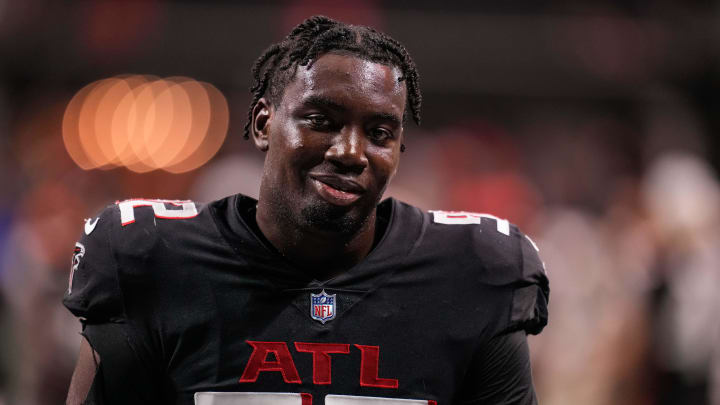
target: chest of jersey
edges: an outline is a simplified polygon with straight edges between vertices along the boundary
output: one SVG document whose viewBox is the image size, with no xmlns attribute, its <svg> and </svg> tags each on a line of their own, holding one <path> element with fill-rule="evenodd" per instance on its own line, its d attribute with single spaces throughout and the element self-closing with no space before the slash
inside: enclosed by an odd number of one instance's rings
<svg viewBox="0 0 720 405">
<path fill-rule="evenodd" d="M 129 345 L 128 364 L 135 364 L 150 398 L 161 397 L 163 403 L 215 405 L 316 404 L 392 405 L 474 403 L 488 395 L 519 396 L 533 400 L 525 338 L 505 332 L 523 329 L 537 334 L 547 322 L 547 281 L 535 248 L 514 228 L 501 225 L 501 221 L 469 221 L 467 214 L 432 219 L 413 207 L 394 201 L 380 203 L 392 209 L 386 232 L 372 252 L 355 267 L 326 282 L 319 282 L 296 270 L 271 248 L 240 214 L 255 205 L 254 200 L 231 197 L 191 210 L 183 217 L 162 211 L 159 201 L 141 201 L 129 220 L 117 207 L 108 207 L 84 232 L 82 257 L 76 254 L 78 274 L 63 303 L 87 324 L 117 324 Z M 506 370 L 520 377 L 507 390 L 503 384 Z"/>
<path fill-rule="evenodd" d="M 401 268 L 359 270 L 356 277 L 347 277 L 340 282 L 291 282 L 270 263 L 208 259 L 200 260 L 185 257 L 173 266 L 166 263 L 155 274 L 173 270 L 174 278 L 164 280 L 163 296 L 146 297 L 141 313 L 151 315 L 167 375 L 180 403 L 265 404 L 281 397 L 262 395 L 250 398 L 247 393 L 283 393 L 283 401 L 305 405 L 337 404 L 372 405 L 382 397 L 385 405 L 393 405 L 390 399 L 419 400 L 400 404 L 450 403 L 476 348 L 498 310 L 492 306 L 498 298 L 492 290 L 479 293 L 488 299 L 468 299 L 469 293 L 476 297 L 479 291 L 464 291 L 462 280 L 447 280 L 431 265 L 411 261 Z"/>
<path fill-rule="evenodd" d="M 509 317 L 508 289 L 481 282 L 476 259 L 447 238 L 419 239 L 422 221 L 406 221 L 404 227 L 391 227 L 388 236 L 360 265 L 329 281 L 319 282 L 302 275 L 266 248 L 244 227 L 235 227 L 236 239 L 222 238 L 210 220 L 202 216 L 194 221 L 160 223 L 170 228 L 142 237 L 144 245 L 128 238 L 120 264 L 126 318 L 133 323 L 154 364 L 166 378 L 167 392 L 175 403 L 262 405 L 268 403 L 384 405 L 424 403 L 453 404 L 476 352 Z M 146 251 L 131 250 L 138 245 L 147 246 Z"/>
</svg>

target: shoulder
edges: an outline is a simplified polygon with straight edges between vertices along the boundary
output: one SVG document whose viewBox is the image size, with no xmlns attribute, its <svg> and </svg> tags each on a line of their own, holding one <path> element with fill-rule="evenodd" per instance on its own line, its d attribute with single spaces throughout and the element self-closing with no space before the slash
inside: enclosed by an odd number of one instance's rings
<svg viewBox="0 0 720 405">
<path fill-rule="evenodd" d="M 62 303 L 77 316 L 89 322 L 122 321 L 126 316 L 126 289 L 131 279 L 133 286 L 140 286 L 166 267 L 164 261 L 179 260 L 210 245 L 217 245 L 222 243 L 208 205 L 186 200 L 130 199 L 109 204 L 96 216 L 85 220 L 79 240 L 75 243 L 68 287 Z"/>
<path fill-rule="evenodd" d="M 238 196 L 231 196 L 208 203 L 201 203 L 188 200 L 132 199 L 117 202 L 109 207 L 110 233 L 111 242 L 119 257 L 130 260 L 137 258 L 170 253 L 174 255 L 184 255 L 196 251 L 214 250 L 218 247 L 228 247 L 218 228 L 218 223 L 226 220 L 226 215 L 221 214 L 234 206 L 231 201 Z"/>
<path fill-rule="evenodd" d="M 516 226 L 508 221 L 489 214 L 460 211 L 448 211 L 432 210 L 427 213 L 429 226 L 426 237 L 432 240 L 443 251 L 438 253 L 452 255 L 461 255 L 481 267 L 474 269 L 486 272 L 486 281 L 493 284 L 503 284 L 514 281 L 521 275 L 518 271 L 523 263 L 527 256 L 532 259 L 536 258 L 538 251 L 531 239 Z M 540 268 L 536 270 L 542 271 L 542 262 L 538 262 Z"/>
<path fill-rule="evenodd" d="M 208 209 L 209 205 L 187 200 L 143 199 L 130 199 L 119 201 L 105 209 L 111 211 L 114 218 L 114 228 L 117 232 L 136 233 L 140 230 L 152 230 L 152 233 L 172 232 L 181 229 L 201 226 L 209 224 L 210 217 Z"/>
<path fill-rule="evenodd" d="M 523 329 L 530 333 L 539 333 L 547 323 L 547 305 L 549 298 L 549 283 L 544 264 L 540 258 L 538 246 L 515 225 L 504 219 L 488 214 L 458 211 L 442 211 L 434 210 L 426 213 L 427 228 L 424 239 L 425 251 L 434 256 L 435 261 L 446 264 L 442 267 L 452 279 L 510 292 L 511 305 L 509 318 L 506 323 L 505 331 Z"/>
</svg>

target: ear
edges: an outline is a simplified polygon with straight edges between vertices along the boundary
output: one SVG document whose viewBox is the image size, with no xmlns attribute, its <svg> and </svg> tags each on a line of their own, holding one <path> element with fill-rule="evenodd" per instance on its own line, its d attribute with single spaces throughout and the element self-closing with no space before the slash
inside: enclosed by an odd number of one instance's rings
<svg viewBox="0 0 720 405">
<path fill-rule="evenodd" d="M 270 124 L 274 111 L 274 106 L 264 97 L 259 99 L 253 108 L 252 112 L 251 133 L 256 147 L 265 153 L 269 147 L 269 134 Z"/>
</svg>

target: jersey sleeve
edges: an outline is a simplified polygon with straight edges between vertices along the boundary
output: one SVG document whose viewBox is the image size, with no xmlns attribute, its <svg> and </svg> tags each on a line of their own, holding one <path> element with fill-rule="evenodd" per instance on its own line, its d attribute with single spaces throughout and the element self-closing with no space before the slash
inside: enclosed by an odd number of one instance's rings
<svg viewBox="0 0 720 405">
<path fill-rule="evenodd" d="M 136 404 L 163 403 L 162 394 L 162 379 L 158 377 L 159 373 L 148 360 L 153 357 L 143 351 L 146 347 L 133 345 L 126 325 L 117 323 L 102 323 L 100 324 L 89 324 L 85 326 L 83 334 L 99 357 L 95 372 L 95 377 L 87 398 L 84 404 L 91 405 Z"/>
<path fill-rule="evenodd" d="M 509 312 L 502 311 L 504 319 L 489 339 L 480 341 L 472 358 L 461 388 L 459 403 L 468 405 L 483 404 L 497 405 L 502 404 L 529 405 L 538 404 L 533 384 L 527 334 L 539 334 L 548 322 L 549 282 L 544 265 L 539 256 L 539 250 L 533 241 L 512 224 L 507 234 L 493 231 L 493 223 L 485 225 L 485 237 L 481 252 L 486 252 L 483 261 L 489 275 L 484 280 L 491 280 L 490 284 L 504 287 L 509 294 L 503 303 L 509 303 Z"/>
<path fill-rule="evenodd" d="M 118 267 L 111 241 L 113 226 L 120 223 L 116 208 L 113 204 L 101 212 L 99 216 L 86 220 L 82 236 L 74 248 L 68 286 L 63 299 L 63 303 L 71 312 L 85 323 L 122 322 L 125 318 L 122 294 L 118 277 Z"/>
<path fill-rule="evenodd" d="M 526 335 L 522 330 L 496 336 L 486 344 L 482 345 L 473 357 L 471 365 L 465 377 L 458 403 L 465 405 L 481 404 L 486 405 L 530 405 L 537 404 L 536 394 L 533 386 L 527 339 Z"/>
<path fill-rule="evenodd" d="M 138 403 L 160 403 L 157 367 L 158 361 L 152 339 L 145 332 L 138 329 L 128 317 L 124 297 L 129 292 L 122 289 L 118 256 L 122 250 L 119 230 L 121 226 L 120 214 L 117 204 L 109 206 L 97 216 L 86 220 L 82 236 L 75 246 L 69 280 L 63 303 L 83 324 L 83 336 L 98 355 L 93 383 L 84 403 L 98 405 Z"/>
<path fill-rule="evenodd" d="M 526 235 L 520 233 L 520 244 L 519 279 L 515 284 L 512 300 L 512 305 L 509 324 L 504 332 L 510 332 L 518 330 L 524 330 L 530 334 L 539 334 L 548 323 L 549 282 L 544 265 L 539 256 L 539 251 L 534 242 Z"/>
<path fill-rule="evenodd" d="M 450 263 L 457 279 L 466 280 L 463 286 L 474 290 L 467 293 L 471 300 L 481 300 L 494 299 L 493 305 L 497 305 L 489 319 L 484 317 L 483 322 L 492 323 L 492 327 L 488 328 L 488 337 L 519 330 L 532 334 L 539 334 L 548 322 L 549 282 L 537 248 L 533 241 L 513 224 L 491 215 L 466 212 L 431 211 L 434 224 L 425 237 L 425 243 L 434 248 L 430 254 L 437 255 L 443 263 Z M 475 291 L 485 291 L 489 287 L 502 292 L 501 298 L 475 293 Z"/>
</svg>

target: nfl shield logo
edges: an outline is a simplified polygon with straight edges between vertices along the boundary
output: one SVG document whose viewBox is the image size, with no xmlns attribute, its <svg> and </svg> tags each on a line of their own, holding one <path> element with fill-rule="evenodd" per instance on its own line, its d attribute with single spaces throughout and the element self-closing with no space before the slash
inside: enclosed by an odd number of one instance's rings
<svg viewBox="0 0 720 405">
<path fill-rule="evenodd" d="M 335 318 L 336 310 L 336 294 L 329 295 L 324 290 L 319 294 L 311 294 L 311 305 L 310 310 L 311 318 L 321 322 L 323 324 Z"/>
</svg>

